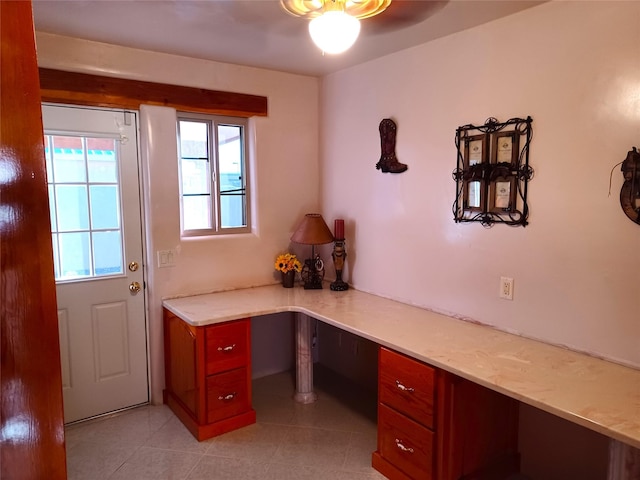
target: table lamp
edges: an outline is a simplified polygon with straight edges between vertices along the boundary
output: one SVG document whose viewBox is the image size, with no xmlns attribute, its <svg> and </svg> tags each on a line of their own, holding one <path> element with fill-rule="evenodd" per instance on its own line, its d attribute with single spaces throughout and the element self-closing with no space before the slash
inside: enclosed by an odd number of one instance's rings
<svg viewBox="0 0 640 480">
<path fill-rule="evenodd" d="M 333 236 L 330 231 L 323 218 L 320 214 L 311 213 L 306 214 L 296 230 L 291 237 L 291 241 L 298 243 L 312 246 L 311 258 L 305 260 L 301 275 L 305 289 L 322 289 L 322 282 L 324 275 L 324 265 L 322 260 L 319 255 L 315 253 L 315 245 L 330 243 L 334 240 Z"/>
</svg>

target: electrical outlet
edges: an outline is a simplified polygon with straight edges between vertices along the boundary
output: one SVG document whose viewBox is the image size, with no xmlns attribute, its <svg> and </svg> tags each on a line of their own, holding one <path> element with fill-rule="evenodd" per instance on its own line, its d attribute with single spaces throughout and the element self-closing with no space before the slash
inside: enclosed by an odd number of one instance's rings
<svg viewBox="0 0 640 480">
<path fill-rule="evenodd" d="M 507 277 L 500 277 L 499 293 L 499 297 L 505 299 L 509 300 L 513 300 L 513 294 L 514 282 L 513 278 Z"/>
</svg>

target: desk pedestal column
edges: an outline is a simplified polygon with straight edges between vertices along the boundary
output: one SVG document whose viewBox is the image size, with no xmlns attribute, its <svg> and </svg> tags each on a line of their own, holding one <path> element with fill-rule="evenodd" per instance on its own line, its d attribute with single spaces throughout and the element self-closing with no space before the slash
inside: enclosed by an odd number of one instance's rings
<svg viewBox="0 0 640 480">
<path fill-rule="evenodd" d="M 607 480 L 635 480 L 640 478 L 640 450 L 616 440 L 610 438 L 609 453 L 609 467 Z"/>
<path fill-rule="evenodd" d="M 301 313 L 296 313 L 296 392 L 293 399 L 303 404 L 314 403 L 317 397 L 313 389 L 313 361 L 311 347 L 311 320 L 308 316 Z"/>
</svg>

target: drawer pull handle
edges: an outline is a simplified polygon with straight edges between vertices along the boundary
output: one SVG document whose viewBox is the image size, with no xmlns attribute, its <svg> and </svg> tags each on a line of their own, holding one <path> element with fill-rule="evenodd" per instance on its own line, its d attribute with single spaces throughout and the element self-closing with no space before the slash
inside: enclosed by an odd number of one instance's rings
<svg viewBox="0 0 640 480">
<path fill-rule="evenodd" d="M 234 344 L 224 347 L 218 347 L 218 349 L 217 350 L 221 352 L 226 353 L 230 352 L 235 348 L 236 344 Z"/>
<path fill-rule="evenodd" d="M 406 447 L 405 444 L 404 446 L 401 440 L 396 438 L 395 441 L 397 448 L 403 452 L 406 452 L 412 454 L 414 453 L 414 449 L 410 447 Z"/>
<path fill-rule="evenodd" d="M 404 392 L 414 393 L 415 389 L 411 387 L 407 387 L 401 383 L 400 382 L 399 380 L 396 380 L 396 385 L 398 389 Z"/>
<path fill-rule="evenodd" d="M 218 400 L 225 401 L 229 401 L 233 399 L 237 394 L 238 393 L 234 392 L 223 396 L 219 396 L 218 399 Z"/>
</svg>

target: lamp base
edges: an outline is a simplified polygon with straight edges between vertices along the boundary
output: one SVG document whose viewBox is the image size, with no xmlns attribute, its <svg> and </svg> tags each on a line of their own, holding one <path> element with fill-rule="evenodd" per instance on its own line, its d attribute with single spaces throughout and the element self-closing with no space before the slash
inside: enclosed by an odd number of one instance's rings
<svg viewBox="0 0 640 480">
<path fill-rule="evenodd" d="M 304 289 L 322 289 L 322 283 L 324 276 L 324 265 L 318 254 L 314 257 L 316 258 L 306 259 L 301 274 L 304 284 Z"/>
<path fill-rule="evenodd" d="M 349 289 L 349 285 L 345 282 L 340 280 L 341 281 L 336 281 L 331 283 L 329 288 L 333 291 L 345 291 Z"/>
</svg>

